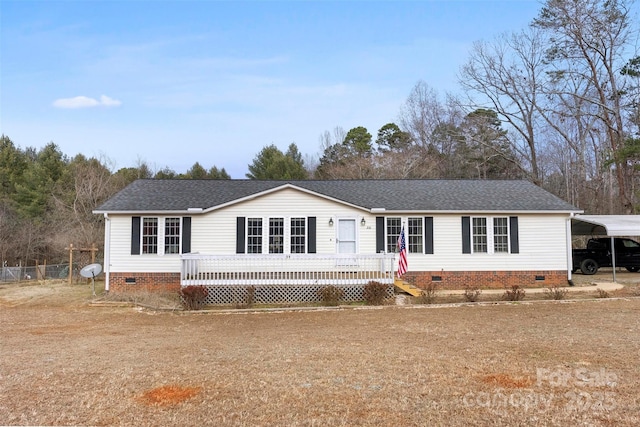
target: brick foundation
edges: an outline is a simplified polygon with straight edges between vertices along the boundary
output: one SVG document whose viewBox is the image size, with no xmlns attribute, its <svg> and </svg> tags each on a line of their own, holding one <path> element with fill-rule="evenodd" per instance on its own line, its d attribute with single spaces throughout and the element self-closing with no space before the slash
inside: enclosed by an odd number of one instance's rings
<svg viewBox="0 0 640 427">
<path fill-rule="evenodd" d="M 554 286 L 568 286 L 567 271 L 558 271 L 432 271 L 408 272 L 403 276 L 404 280 L 418 287 L 423 289 L 432 284 L 437 284 L 439 289 L 451 290 L 458 289 L 463 289 L 467 286 L 477 286 L 484 289 L 502 289 L 517 285 L 524 288 L 534 288 Z"/>
<path fill-rule="evenodd" d="M 110 292 L 117 293 L 156 292 L 177 292 L 180 288 L 180 273 L 110 273 Z"/>
<path fill-rule="evenodd" d="M 557 271 L 418 271 L 409 271 L 403 276 L 404 280 L 418 287 L 423 289 L 433 283 L 438 285 L 438 288 L 447 290 L 462 289 L 468 285 L 478 286 L 483 289 L 500 289 L 509 288 L 514 285 L 526 288 L 557 286 L 567 286 L 567 271 L 561 270 Z M 156 292 L 177 292 L 180 288 L 180 273 L 110 273 L 110 292 L 117 293 Z"/>
</svg>

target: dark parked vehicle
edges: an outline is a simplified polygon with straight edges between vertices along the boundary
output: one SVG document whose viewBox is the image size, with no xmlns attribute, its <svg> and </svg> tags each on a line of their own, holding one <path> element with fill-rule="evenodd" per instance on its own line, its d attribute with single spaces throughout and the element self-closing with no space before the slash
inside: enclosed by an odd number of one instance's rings
<svg viewBox="0 0 640 427">
<path fill-rule="evenodd" d="M 612 267 L 611 238 L 593 238 L 588 241 L 586 249 L 573 249 L 573 264 L 572 271 L 580 270 L 585 275 L 594 275 L 600 267 Z M 636 272 L 640 271 L 640 243 L 630 239 L 624 238 L 614 238 L 615 252 L 615 263 L 616 267 L 623 267 L 632 272 Z"/>
</svg>

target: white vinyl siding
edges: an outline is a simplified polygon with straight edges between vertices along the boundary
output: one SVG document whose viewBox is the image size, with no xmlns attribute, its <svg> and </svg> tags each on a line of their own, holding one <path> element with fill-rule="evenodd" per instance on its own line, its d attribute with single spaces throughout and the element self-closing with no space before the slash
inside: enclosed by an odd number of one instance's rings
<svg viewBox="0 0 640 427">
<path fill-rule="evenodd" d="M 562 214 L 526 214 L 518 213 L 518 227 L 519 253 L 495 253 L 490 256 L 472 256 L 461 254 L 462 230 L 460 226 L 460 215 L 452 214 L 434 215 L 434 254 L 428 257 L 410 257 L 409 262 L 412 270 L 422 270 L 433 271 L 437 270 L 454 271 L 518 271 L 567 270 L 566 225 L 568 215 Z"/>
<path fill-rule="evenodd" d="M 181 264 L 179 255 L 174 255 L 168 254 L 164 257 L 161 253 L 155 254 L 142 254 L 142 245 L 140 255 L 131 255 L 131 226 L 132 220 L 130 215 L 110 215 L 110 252 L 109 260 L 111 272 L 179 272 Z M 153 217 L 158 219 L 160 224 L 163 224 L 163 217 L 159 216 Z M 158 230 L 164 232 L 163 226 Z M 143 221 L 141 217 L 141 227 Z M 157 237 L 161 240 L 161 235 Z"/>
<path fill-rule="evenodd" d="M 192 221 L 192 233 L 191 248 L 192 252 L 219 254 L 236 254 L 236 223 L 238 217 L 251 218 L 262 218 L 265 222 L 270 217 L 285 217 L 285 229 L 288 234 L 292 218 L 316 217 L 316 231 L 315 236 L 316 254 L 332 254 L 337 252 L 337 218 L 356 218 L 356 228 L 359 253 L 375 253 L 375 216 L 356 208 L 329 200 L 294 189 L 283 189 L 254 199 L 232 205 L 203 215 L 194 215 Z M 290 237 L 285 237 L 285 254 L 291 250 L 289 246 Z M 330 218 L 334 221 L 333 226 L 328 225 Z M 362 225 L 361 220 L 364 216 L 366 225 Z M 309 234 L 304 245 L 308 245 Z M 307 221 L 306 228 L 310 226 Z"/>
</svg>

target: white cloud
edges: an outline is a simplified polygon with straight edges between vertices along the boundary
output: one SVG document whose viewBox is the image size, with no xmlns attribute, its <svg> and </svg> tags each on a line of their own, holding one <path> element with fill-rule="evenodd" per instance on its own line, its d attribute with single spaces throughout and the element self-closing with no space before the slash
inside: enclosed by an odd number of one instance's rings
<svg viewBox="0 0 640 427">
<path fill-rule="evenodd" d="M 108 107 L 114 107 L 119 106 L 121 105 L 121 101 L 113 99 L 103 94 L 100 98 L 100 105 L 102 105 Z"/>
<path fill-rule="evenodd" d="M 96 107 L 98 106 L 113 107 L 122 105 L 121 101 L 111 98 L 105 95 L 102 95 L 99 100 L 84 96 L 78 96 L 71 98 L 61 98 L 54 101 L 52 106 L 59 108 L 72 109 Z"/>
</svg>

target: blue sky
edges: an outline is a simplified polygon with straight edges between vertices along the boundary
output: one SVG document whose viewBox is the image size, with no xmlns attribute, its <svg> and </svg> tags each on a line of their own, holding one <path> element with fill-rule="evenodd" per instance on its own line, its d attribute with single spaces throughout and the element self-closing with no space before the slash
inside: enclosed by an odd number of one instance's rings
<svg viewBox="0 0 640 427">
<path fill-rule="evenodd" d="M 503 32 L 523 30 L 541 8 L 539 1 L 348 1 L 152 1 L 60 1 L 0 0 L 0 130 L 19 146 L 40 148 L 52 140 L 68 155 L 104 156 L 112 161 L 115 170 L 145 161 L 154 169 L 168 167 L 180 173 L 198 161 L 206 168 L 223 167 L 235 178 L 244 178 L 249 163 L 264 146 L 274 144 L 284 151 L 294 141 L 304 155 L 319 155 L 321 133 L 339 126 L 346 130 L 364 125 L 373 136 L 384 124 L 398 121 L 399 110 L 415 84 L 421 80 L 441 93 L 457 91 L 457 74 L 474 41 L 491 39 Z"/>
</svg>

